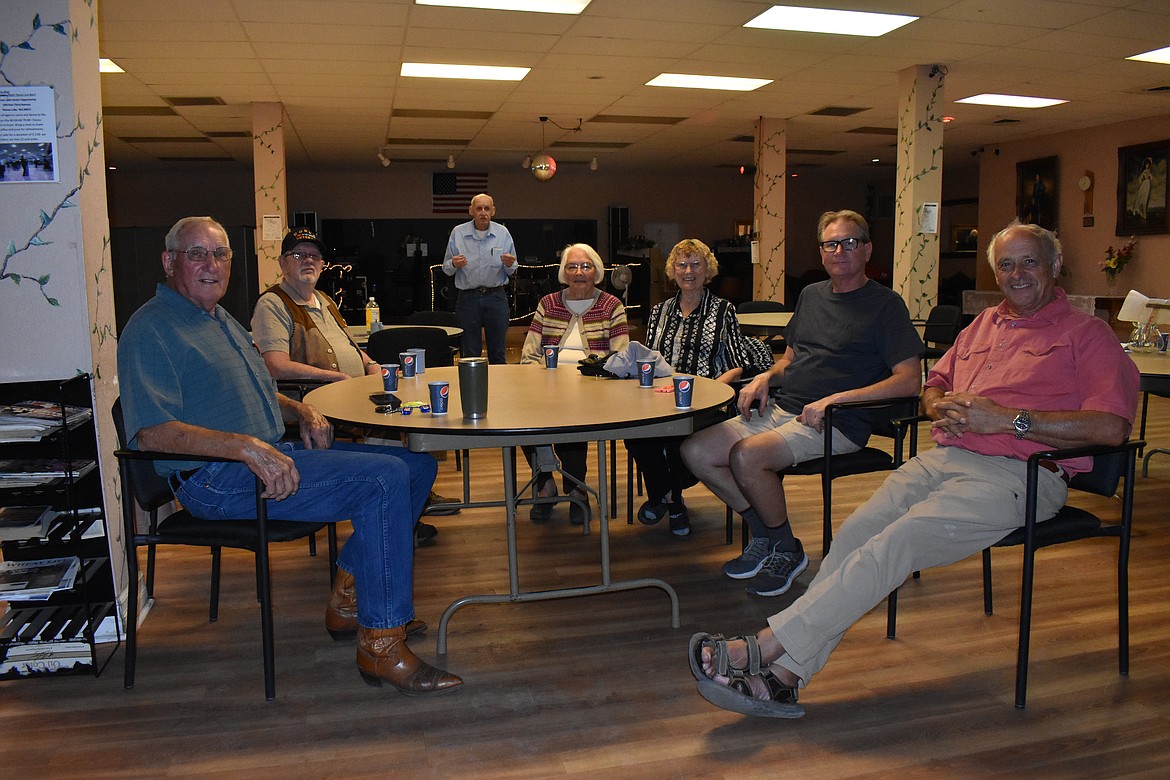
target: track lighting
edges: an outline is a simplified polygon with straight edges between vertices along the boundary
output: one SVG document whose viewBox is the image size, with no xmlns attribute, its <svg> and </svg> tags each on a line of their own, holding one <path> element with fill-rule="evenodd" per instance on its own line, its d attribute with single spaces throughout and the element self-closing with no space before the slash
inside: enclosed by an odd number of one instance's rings
<svg viewBox="0 0 1170 780">
<path fill-rule="evenodd" d="M 595 155 L 590 162 L 589 167 L 591 171 L 598 171 L 598 161 Z"/>
<path fill-rule="evenodd" d="M 448 169 L 454 169 L 456 165 L 455 158 L 453 154 L 449 154 L 447 160 L 446 165 Z"/>
<path fill-rule="evenodd" d="M 522 162 L 522 168 L 526 170 L 530 169 L 532 161 L 531 155 L 526 155 Z"/>
<path fill-rule="evenodd" d="M 387 167 L 391 164 L 391 160 L 381 151 L 378 151 L 377 158 L 383 167 Z"/>
</svg>

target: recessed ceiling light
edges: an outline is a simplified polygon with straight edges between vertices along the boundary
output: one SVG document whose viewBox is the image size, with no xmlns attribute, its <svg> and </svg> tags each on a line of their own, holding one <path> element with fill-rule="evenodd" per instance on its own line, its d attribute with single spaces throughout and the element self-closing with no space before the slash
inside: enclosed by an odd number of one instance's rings
<svg viewBox="0 0 1170 780">
<path fill-rule="evenodd" d="M 1170 46 L 1138 54 L 1124 58 L 1128 60 L 1148 62 L 1163 64 L 1170 64 Z"/>
<path fill-rule="evenodd" d="M 124 70 L 112 60 L 107 58 L 99 58 L 99 73 L 124 73 Z"/>
<path fill-rule="evenodd" d="M 646 83 L 647 86 L 721 90 L 742 91 L 752 91 L 773 82 L 769 79 L 762 79 L 710 76 L 686 74 L 663 73 Z"/>
<path fill-rule="evenodd" d="M 405 77 L 464 79 L 505 81 L 521 81 L 531 69 L 525 67 L 461 65 L 434 63 L 416 63 L 404 62 L 401 67 L 400 74 Z"/>
<path fill-rule="evenodd" d="M 915 16 L 788 6 L 774 6 L 743 25 L 743 27 L 819 33 L 877 37 L 917 20 Z"/>
<path fill-rule="evenodd" d="M 1048 107 L 1068 102 L 1067 100 L 1036 97 L 989 93 L 983 93 L 954 101 L 960 103 L 1020 108 L 1039 108 Z"/>
<path fill-rule="evenodd" d="M 516 11 L 564 14 L 580 14 L 589 4 L 590 0 L 415 0 L 416 5 Z"/>
</svg>

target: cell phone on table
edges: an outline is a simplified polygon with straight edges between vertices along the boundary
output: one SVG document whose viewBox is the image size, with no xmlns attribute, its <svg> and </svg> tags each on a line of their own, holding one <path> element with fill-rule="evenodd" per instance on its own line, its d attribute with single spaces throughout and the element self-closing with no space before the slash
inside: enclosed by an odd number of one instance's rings
<svg viewBox="0 0 1170 780">
<path fill-rule="evenodd" d="M 397 411 L 400 407 L 402 402 L 398 397 L 391 393 L 387 392 L 371 393 L 369 396 L 370 401 L 375 404 L 377 412 L 390 412 Z"/>
</svg>

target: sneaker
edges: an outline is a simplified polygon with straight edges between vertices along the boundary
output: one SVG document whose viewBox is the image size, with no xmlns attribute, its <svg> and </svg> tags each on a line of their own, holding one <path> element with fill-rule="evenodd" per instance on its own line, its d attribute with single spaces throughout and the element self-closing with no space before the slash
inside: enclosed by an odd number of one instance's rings
<svg viewBox="0 0 1170 780">
<path fill-rule="evenodd" d="M 669 503 L 669 527 L 672 534 L 675 538 L 686 539 L 690 537 L 691 533 L 691 529 L 689 517 L 685 504 L 681 501 Z"/>
<path fill-rule="evenodd" d="M 797 539 L 797 549 L 793 552 L 774 551 L 765 561 L 759 574 L 755 577 L 747 588 L 748 592 L 760 596 L 778 596 L 788 591 L 796 577 L 807 569 L 809 561 L 801 543 Z"/>
<path fill-rule="evenodd" d="M 727 576 L 734 579 L 747 579 L 753 577 L 761 571 L 764 562 L 772 551 L 767 537 L 757 537 L 753 536 L 739 557 L 725 563 L 721 570 Z"/>
<path fill-rule="evenodd" d="M 415 524 L 415 540 L 414 545 L 416 548 L 430 546 L 434 544 L 438 531 L 434 526 L 420 521 Z"/>
<path fill-rule="evenodd" d="M 666 502 L 661 500 L 657 502 L 647 501 L 639 508 L 637 515 L 638 519 L 642 524 L 649 525 L 653 525 L 659 522 L 668 515 L 668 507 Z"/>
</svg>

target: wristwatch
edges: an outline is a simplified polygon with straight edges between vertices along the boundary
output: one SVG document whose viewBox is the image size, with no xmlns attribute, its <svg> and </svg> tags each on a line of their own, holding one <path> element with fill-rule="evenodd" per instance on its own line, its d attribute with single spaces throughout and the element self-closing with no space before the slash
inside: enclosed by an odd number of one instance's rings
<svg viewBox="0 0 1170 780">
<path fill-rule="evenodd" d="M 1029 412 L 1021 408 L 1013 421 L 1013 425 L 1015 429 L 1015 439 L 1023 439 L 1030 429 L 1032 421 Z"/>
</svg>

